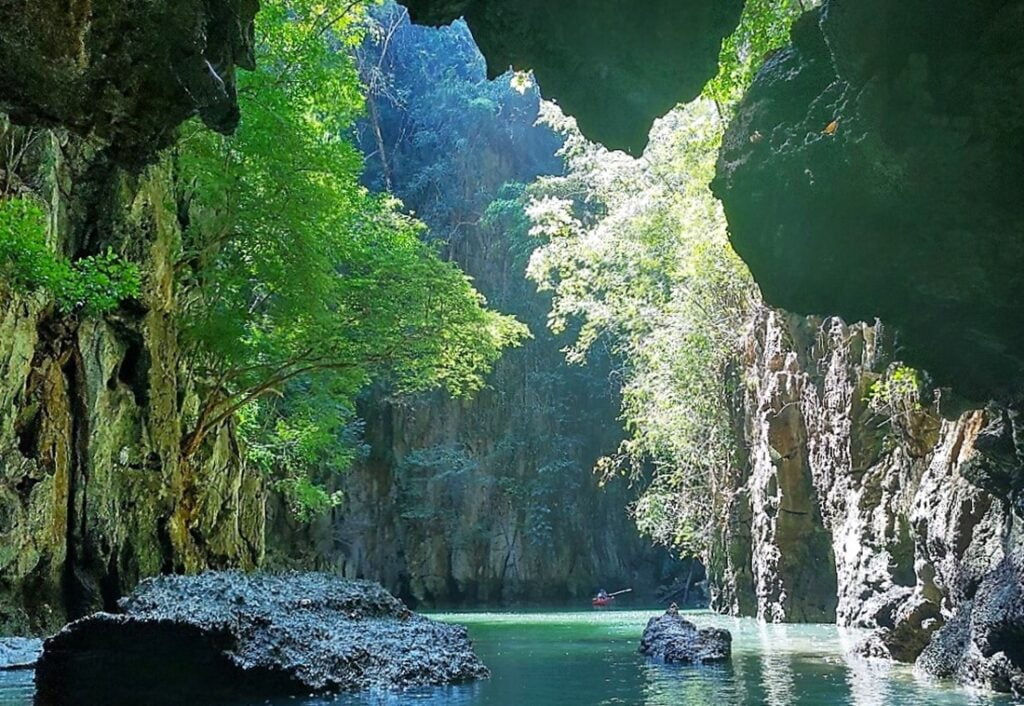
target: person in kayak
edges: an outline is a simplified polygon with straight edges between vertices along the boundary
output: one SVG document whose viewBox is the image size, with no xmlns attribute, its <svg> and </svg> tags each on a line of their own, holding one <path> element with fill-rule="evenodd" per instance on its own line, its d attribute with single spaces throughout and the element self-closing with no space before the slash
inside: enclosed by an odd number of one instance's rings
<svg viewBox="0 0 1024 706">
<path fill-rule="evenodd" d="M 608 600 L 609 596 L 608 592 L 602 588 L 597 593 L 597 599 L 602 600 Z"/>
</svg>

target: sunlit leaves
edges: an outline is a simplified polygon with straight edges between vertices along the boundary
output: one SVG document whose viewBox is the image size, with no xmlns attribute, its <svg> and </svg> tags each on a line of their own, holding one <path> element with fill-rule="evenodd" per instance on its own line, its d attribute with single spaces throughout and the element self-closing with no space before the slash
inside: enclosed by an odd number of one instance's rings
<svg viewBox="0 0 1024 706">
<path fill-rule="evenodd" d="M 542 180 L 532 187 L 528 209 L 534 234 L 545 241 L 530 260 L 530 276 L 555 295 L 549 324 L 558 331 L 578 323 L 579 335 L 567 351 L 568 359 L 582 363 L 597 341 L 607 341 L 623 361 L 623 418 L 631 435 L 616 457 L 600 461 L 598 471 L 606 474 L 624 471 L 639 479 L 651 465 L 655 470 L 634 509 L 638 527 L 659 542 L 698 554 L 707 548 L 715 505 L 737 460 L 730 405 L 738 382 L 733 371 L 746 318 L 758 294 L 746 269 L 729 247 L 723 209 L 708 189 L 728 113 L 771 52 L 787 44 L 789 27 L 802 8 L 790 0 L 749 0 L 736 32 L 723 44 L 719 75 L 707 85 L 703 98 L 675 110 L 655 125 L 644 157 L 635 160 L 588 142 L 577 130 L 574 121 L 549 105 L 543 118 L 567 137 L 563 154 L 569 169 L 567 178 Z"/>
<path fill-rule="evenodd" d="M 534 234 L 545 241 L 530 260 L 530 275 L 554 294 L 550 325 L 558 330 L 578 321 L 579 335 L 567 352 L 570 359 L 581 363 L 597 340 L 607 340 L 623 361 L 623 418 L 632 437 L 621 447 L 619 458 L 605 461 L 601 470 L 637 469 L 649 462 L 655 467 L 655 477 L 634 509 L 639 527 L 658 541 L 698 553 L 704 547 L 714 485 L 735 460 L 727 403 L 727 368 L 738 347 L 743 322 L 755 294 L 748 273 L 728 245 L 724 215 L 709 189 L 722 129 L 714 104 L 700 101 L 672 113 L 656 125 L 644 157 L 635 160 L 584 141 L 571 121 L 555 115 L 552 122 L 566 132 L 568 177 L 538 182 L 528 207 Z"/>
</svg>

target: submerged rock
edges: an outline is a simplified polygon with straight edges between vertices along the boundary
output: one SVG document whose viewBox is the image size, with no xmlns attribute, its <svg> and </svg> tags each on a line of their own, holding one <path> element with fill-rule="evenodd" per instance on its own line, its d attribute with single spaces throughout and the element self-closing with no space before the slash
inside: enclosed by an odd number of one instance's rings
<svg viewBox="0 0 1024 706">
<path fill-rule="evenodd" d="M 246 575 L 238 572 L 213 572 L 193 577 L 171 576 L 147 580 L 129 597 L 120 601 L 121 614 L 99 613 L 72 623 L 46 642 L 37 670 L 38 704 L 179 704 L 191 701 L 212 702 L 228 698 L 281 696 L 462 682 L 488 676 L 488 671 L 473 652 L 464 627 L 435 622 L 413 613 L 375 582 L 345 580 L 325 574 Z"/>
<path fill-rule="evenodd" d="M 726 661 L 731 657 L 731 635 L 728 630 L 717 628 L 699 628 L 676 613 L 669 611 L 664 614 L 650 619 L 643 633 L 639 650 L 641 654 L 663 660 L 668 663 L 699 664 Z"/>
<path fill-rule="evenodd" d="M 42 650 L 42 640 L 36 638 L 9 637 L 0 639 L 0 671 L 24 669 L 30 669 L 34 667 Z"/>
</svg>

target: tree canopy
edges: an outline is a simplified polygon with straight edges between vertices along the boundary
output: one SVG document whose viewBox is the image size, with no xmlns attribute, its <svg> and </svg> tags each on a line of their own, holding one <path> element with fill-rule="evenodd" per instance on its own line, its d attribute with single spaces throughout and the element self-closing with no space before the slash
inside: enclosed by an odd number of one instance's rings
<svg viewBox="0 0 1024 706">
<path fill-rule="evenodd" d="M 244 118 L 236 135 L 222 138 L 193 123 L 186 131 L 177 155 L 189 223 L 180 270 L 189 303 L 183 318 L 185 341 L 207 384 L 196 422 L 183 443 L 186 453 L 194 452 L 211 429 L 244 409 L 243 429 L 255 456 L 277 474 L 279 485 L 309 506 L 330 501 L 307 476 L 344 468 L 353 451 L 354 399 L 370 382 L 381 379 L 403 393 L 440 386 L 457 395 L 475 392 L 503 348 L 523 338 L 526 329 L 509 317 L 491 311 L 464 274 L 423 241 L 423 225 L 400 212 L 392 196 L 374 194 L 360 184 L 363 160 L 352 139 L 353 127 L 365 104 L 353 52 L 365 33 L 364 3 L 328 7 L 310 0 L 270 0 L 258 16 L 258 70 L 240 77 L 239 94 Z"/>
<path fill-rule="evenodd" d="M 623 396 L 622 415 L 630 435 L 615 457 L 604 459 L 598 469 L 605 473 L 624 472 L 647 486 L 634 508 L 638 526 L 657 541 L 697 555 L 707 549 L 715 498 L 738 461 L 731 403 L 740 382 L 734 371 L 744 325 L 759 296 L 748 271 L 730 247 L 723 210 L 709 189 L 728 112 L 768 53 L 784 44 L 799 8 L 788 3 L 748 2 L 739 29 L 723 45 L 719 75 L 708 85 L 702 98 L 680 107 L 656 123 L 647 149 L 639 160 L 589 142 L 555 106 L 547 106 L 544 119 L 565 137 L 566 176 L 539 180 L 528 189 L 524 207 L 542 244 L 531 256 L 529 275 L 554 295 L 549 324 L 556 331 L 577 324 L 580 331 L 565 353 L 580 364 L 599 340 L 612 347 L 622 364 Z"/>
</svg>

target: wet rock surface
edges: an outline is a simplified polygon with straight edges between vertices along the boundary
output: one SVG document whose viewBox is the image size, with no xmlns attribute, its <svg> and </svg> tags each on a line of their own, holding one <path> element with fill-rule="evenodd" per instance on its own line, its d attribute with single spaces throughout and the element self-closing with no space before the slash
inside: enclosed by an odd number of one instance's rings
<svg viewBox="0 0 1024 706">
<path fill-rule="evenodd" d="M 718 628 L 699 628 L 678 614 L 670 611 L 662 615 L 651 618 L 644 630 L 639 649 L 640 653 L 667 663 L 696 664 L 712 663 L 726 661 L 731 657 L 731 634 L 726 630 Z"/>
<path fill-rule="evenodd" d="M 880 628 L 855 647 L 854 652 L 868 658 L 885 659 L 909 663 L 914 662 L 928 645 L 932 636 L 944 623 L 938 605 L 917 596 L 899 606 L 892 625 Z"/>
<path fill-rule="evenodd" d="M 376 583 L 346 580 L 324 574 L 247 575 L 235 572 L 212 572 L 193 577 L 161 577 L 144 581 L 132 595 L 120 601 L 121 614 L 100 613 L 75 622 L 47 641 L 37 669 L 38 704 L 177 704 L 193 701 L 215 703 L 220 699 L 269 697 L 463 682 L 488 676 L 488 671 L 472 651 L 465 629 L 415 615 Z"/>
<path fill-rule="evenodd" d="M 1024 696 L 1024 572 L 1021 553 L 1003 559 L 982 581 L 973 600 L 964 603 L 948 623 L 935 634 L 916 662 L 917 668 L 930 675 L 954 678 L 963 683 L 1013 694 L 1019 697 Z"/>
</svg>

